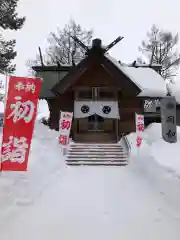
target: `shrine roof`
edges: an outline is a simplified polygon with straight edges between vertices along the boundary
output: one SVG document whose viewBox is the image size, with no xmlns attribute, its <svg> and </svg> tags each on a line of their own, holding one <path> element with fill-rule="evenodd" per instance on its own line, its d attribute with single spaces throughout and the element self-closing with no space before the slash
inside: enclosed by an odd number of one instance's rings
<svg viewBox="0 0 180 240">
<path fill-rule="evenodd" d="M 143 97 L 163 97 L 167 95 L 167 89 L 165 80 L 164 80 L 160 74 L 151 68 L 147 67 L 132 67 L 126 66 L 120 63 L 114 58 L 109 55 L 110 54 L 105 54 L 105 57 L 110 61 L 120 70 L 132 81 L 133 81 L 136 86 L 140 89 L 140 92 L 138 96 Z"/>
<path fill-rule="evenodd" d="M 59 66 L 55 65 L 46 65 L 42 66 L 42 65 L 33 66 L 32 69 L 37 72 L 46 71 L 68 71 L 73 67 L 69 64 L 70 65 L 66 64 L 64 64 Z"/>
<path fill-rule="evenodd" d="M 166 83 L 160 74 L 153 69 L 147 66 L 142 65 L 135 67 L 123 64 L 111 56 L 106 52 L 103 57 L 107 63 L 108 61 L 112 65 L 127 77 L 138 90 L 138 95 L 136 96 L 143 97 L 160 98 L 167 95 L 167 88 Z M 88 55 L 80 62 L 74 67 L 69 65 L 53 66 L 34 66 L 33 69 L 44 79 L 44 83 L 41 92 L 42 96 L 48 95 L 45 97 L 55 97 L 56 92 L 60 93 L 66 90 L 72 83 L 73 79 L 75 75 L 79 71 L 82 75 L 84 70 L 87 66 L 88 62 Z"/>
</svg>

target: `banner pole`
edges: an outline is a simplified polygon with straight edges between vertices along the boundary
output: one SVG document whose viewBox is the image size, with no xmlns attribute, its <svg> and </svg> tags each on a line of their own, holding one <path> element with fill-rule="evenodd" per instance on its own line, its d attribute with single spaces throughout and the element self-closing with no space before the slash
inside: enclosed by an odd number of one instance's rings
<svg viewBox="0 0 180 240">
<path fill-rule="evenodd" d="M 0 73 L 4 74 L 5 76 L 5 87 L 4 91 L 5 89 L 4 102 L 4 111 L 5 109 L 6 102 L 8 87 L 8 76 L 7 72 L 1 69 L 0 68 Z"/>
<path fill-rule="evenodd" d="M 0 73 L 4 74 L 5 76 L 5 87 L 4 91 L 5 89 L 4 100 L 4 110 L 3 123 L 4 125 L 5 115 L 6 102 L 7 94 L 8 82 L 8 78 L 7 71 L 5 71 L 1 69 L 0 68 Z M 2 172 L 2 165 L 1 156 L 1 152 L 0 154 L 0 175 Z M 3 139 L 3 135 L 2 133 L 2 137 Z"/>
<path fill-rule="evenodd" d="M 8 84 L 8 76 L 6 72 L 5 85 L 5 104 L 3 105 L 6 105 L 7 98 Z"/>
</svg>

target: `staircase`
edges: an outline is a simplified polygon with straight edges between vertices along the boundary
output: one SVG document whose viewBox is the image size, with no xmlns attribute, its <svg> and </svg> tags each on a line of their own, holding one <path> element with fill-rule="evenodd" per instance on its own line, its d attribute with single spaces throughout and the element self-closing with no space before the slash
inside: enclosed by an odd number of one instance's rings
<svg viewBox="0 0 180 240">
<path fill-rule="evenodd" d="M 119 144 L 83 144 L 75 143 L 70 145 L 67 155 L 66 164 L 69 165 L 78 166 L 82 165 L 95 166 L 124 166 L 128 164 L 128 153 L 125 153 L 124 148 Z"/>
</svg>

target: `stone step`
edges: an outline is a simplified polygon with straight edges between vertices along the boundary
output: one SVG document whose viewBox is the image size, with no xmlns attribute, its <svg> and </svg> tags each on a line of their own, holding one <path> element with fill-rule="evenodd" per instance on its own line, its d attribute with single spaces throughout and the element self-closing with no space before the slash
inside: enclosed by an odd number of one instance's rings
<svg viewBox="0 0 180 240">
<path fill-rule="evenodd" d="M 72 152 L 68 152 L 67 155 L 73 155 L 77 156 L 82 155 L 87 155 L 85 156 L 89 155 L 94 156 L 92 155 L 97 155 L 101 156 L 106 155 L 125 155 L 123 154 L 128 155 L 123 152 L 83 152 L 85 151 L 80 152 L 76 152 L 70 151 Z"/>
<path fill-rule="evenodd" d="M 84 158 L 85 159 L 66 159 L 66 162 L 82 162 L 80 161 L 87 162 L 127 162 L 127 158 L 121 159 L 112 159 L 114 160 L 106 159 L 90 159 L 92 160 L 88 159 Z"/>
<path fill-rule="evenodd" d="M 128 163 L 128 154 L 125 153 L 123 148 L 121 145 L 117 144 L 71 144 L 69 147 L 66 157 L 67 157 L 66 162 L 67 165 L 74 166 L 79 166 L 83 165 L 92 166 L 126 166 Z"/>
<path fill-rule="evenodd" d="M 71 154 L 73 155 L 68 155 L 65 157 L 69 158 L 73 158 L 75 159 L 80 158 L 95 159 L 103 158 L 105 159 L 109 158 L 110 160 L 110 158 L 114 159 L 115 158 L 119 158 L 117 159 L 128 157 L 127 155 L 87 155 L 89 156 L 85 155 L 75 155 Z"/>
<path fill-rule="evenodd" d="M 72 149 L 113 149 L 114 150 L 119 149 L 123 149 L 121 146 L 117 147 L 109 147 L 111 146 L 104 147 L 90 146 L 92 147 L 81 146 L 83 147 L 78 146 L 78 147 L 69 146 L 71 150 Z"/>
<path fill-rule="evenodd" d="M 67 165 L 72 166 L 83 166 L 81 165 L 86 166 L 125 166 L 129 163 L 125 162 L 114 162 L 116 163 L 108 162 L 92 162 L 83 161 L 79 162 L 68 162 Z"/>
<path fill-rule="evenodd" d="M 71 145 L 70 148 L 73 149 L 124 149 L 120 146 L 104 146 L 102 147 L 94 145 L 95 146 L 79 146 Z"/>
<path fill-rule="evenodd" d="M 91 151 L 98 152 L 116 152 L 116 151 L 120 152 L 124 152 L 124 150 L 122 149 L 89 149 L 81 148 L 83 149 L 77 148 L 79 149 L 72 148 L 74 149 L 71 148 L 69 149 L 68 150 L 68 151 L 81 152 L 83 151 L 88 152 L 93 152 Z"/>
<path fill-rule="evenodd" d="M 117 143 L 73 143 L 75 144 L 71 144 L 71 146 L 102 146 L 100 147 L 105 146 L 121 146 L 121 144 Z"/>
<path fill-rule="evenodd" d="M 83 159 L 81 158 L 88 159 L 112 159 L 110 158 L 115 159 L 122 159 L 127 158 L 127 155 L 118 155 L 120 156 L 116 155 L 114 156 L 110 155 L 112 156 L 106 155 L 101 156 L 97 155 L 96 156 L 88 155 L 76 155 L 78 156 L 72 155 L 68 155 L 67 158 L 70 159 L 74 158 L 75 159 Z"/>
<path fill-rule="evenodd" d="M 119 147 L 105 147 L 101 148 L 97 147 L 72 147 L 72 146 L 68 149 L 96 149 L 96 150 L 100 149 L 109 150 L 107 149 L 115 150 L 119 149 L 123 150 L 123 148 Z"/>
</svg>

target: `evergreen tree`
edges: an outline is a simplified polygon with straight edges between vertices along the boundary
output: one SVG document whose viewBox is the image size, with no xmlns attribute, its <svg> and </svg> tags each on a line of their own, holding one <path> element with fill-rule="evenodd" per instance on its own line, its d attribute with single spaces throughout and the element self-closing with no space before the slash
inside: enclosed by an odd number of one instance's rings
<svg viewBox="0 0 180 240">
<path fill-rule="evenodd" d="M 8 30 L 6 29 L 18 31 L 23 25 L 25 21 L 25 17 L 20 18 L 18 15 L 16 11 L 17 5 L 19 0 L 0 0 L 0 28 L 4 30 Z M 0 69 L 9 73 L 13 72 L 15 70 L 15 66 L 11 62 L 16 56 L 16 52 L 14 49 L 16 41 L 14 40 L 7 41 L 4 39 L 2 34 L 0 34 Z"/>
</svg>

